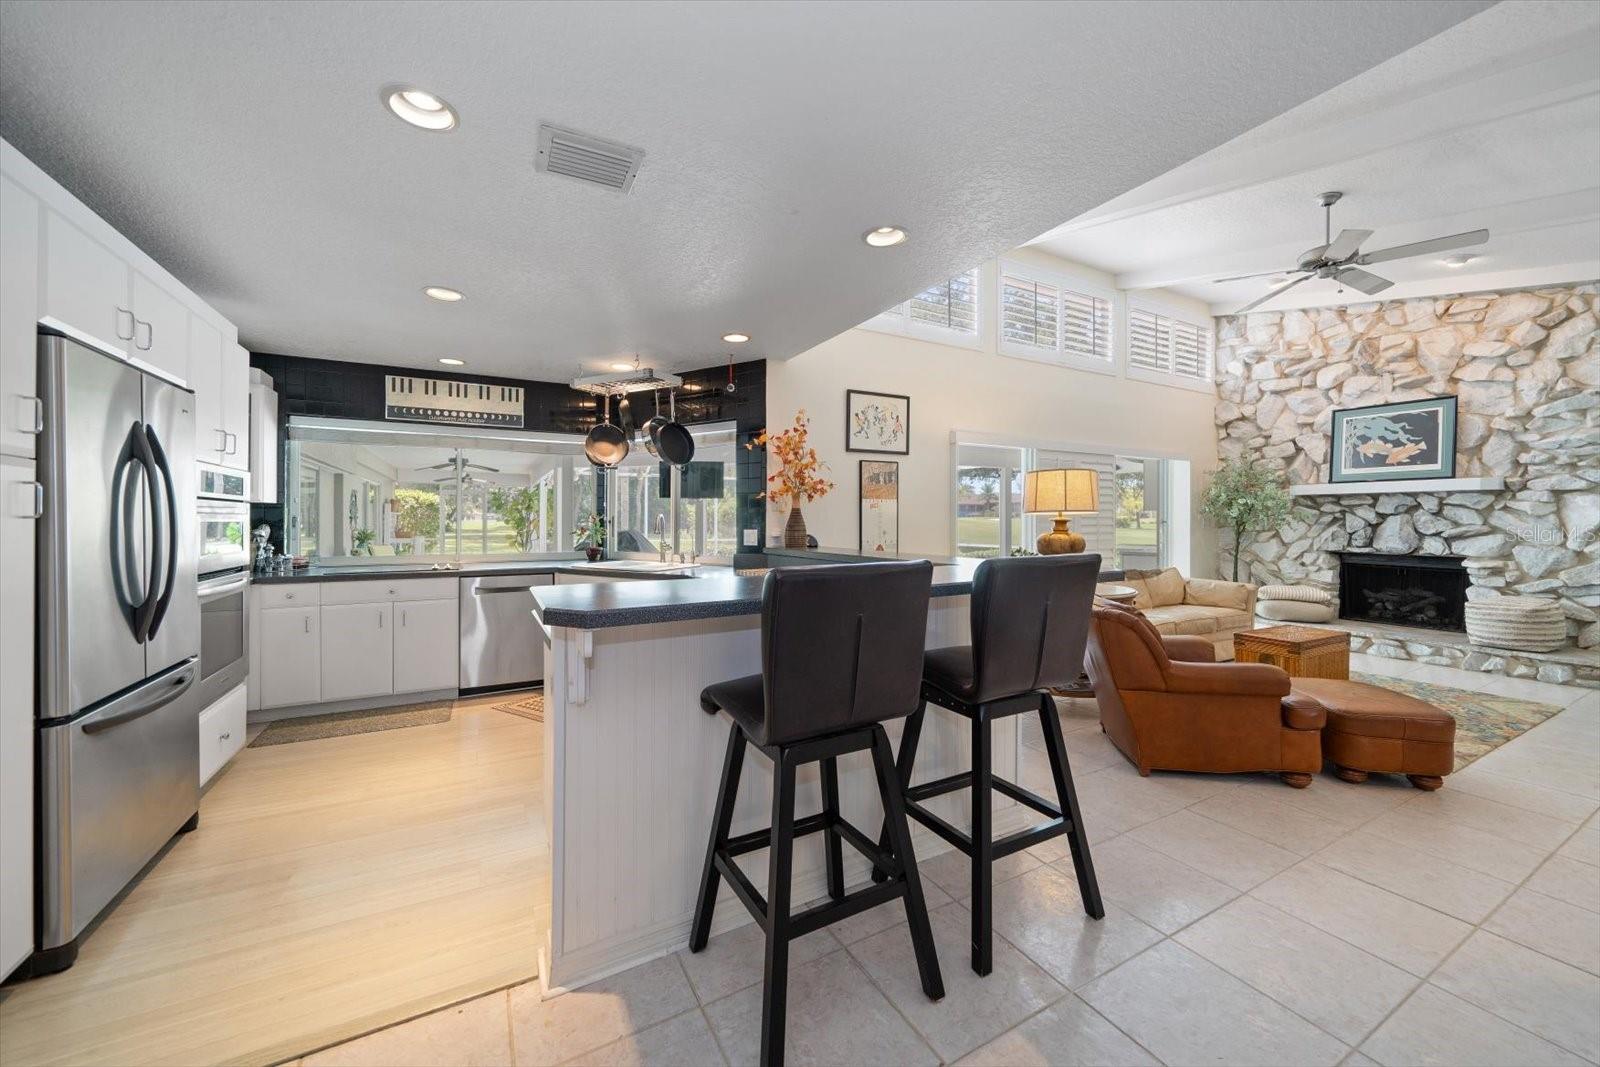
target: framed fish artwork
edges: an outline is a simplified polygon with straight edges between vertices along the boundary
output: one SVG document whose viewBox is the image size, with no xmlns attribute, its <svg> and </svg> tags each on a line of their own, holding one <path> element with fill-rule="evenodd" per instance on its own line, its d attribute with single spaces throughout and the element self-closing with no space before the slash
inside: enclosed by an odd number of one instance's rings
<svg viewBox="0 0 1600 1067">
<path fill-rule="evenodd" d="M 1331 483 L 1449 478 L 1455 475 L 1457 397 L 1449 396 L 1332 411 Z"/>
</svg>

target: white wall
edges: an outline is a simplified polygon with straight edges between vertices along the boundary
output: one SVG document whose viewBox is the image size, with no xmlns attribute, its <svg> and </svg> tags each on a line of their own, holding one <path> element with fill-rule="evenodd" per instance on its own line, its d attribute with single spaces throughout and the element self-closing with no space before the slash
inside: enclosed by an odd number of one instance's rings
<svg viewBox="0 0 1600 1067">
<path fill-rule="evenodd" d="M 953 547 L 952 430 L 967 439 L 1191 461 L 1196 496 L 1217 464 L 1213 393 L 1126 379 L 1120 371 L 1126 360 L 1123 300 L 1119 296 L 1115 313 L 1117 375 L 1104 375 L 998 355 L 995 318 L 997 265 L 989 262 L 981 271 L 981 345 L 977 350 L 856 328 L 789 360 L 768 363 L 767 410 L 770 428 L 783 429 L 803 407 L 811 418 L 811 440 L 838 486 L 830 495 L 803 507 L 809 531 L 826 547 L 857 546 L 858 460 L 882 457 L 845 452 L 844 393 L 850 388 L 910 395 L 910 455 L 901 458 L 900 544 L 902 552 L 949 554 Z M 1004 257 L 1112 288 L 1110 275 L 1029 249 L 1019 249 Z M 1204 577 L 1213 571 L 1215 531 L 1208 519 L 1193 518 L 1192 558 Z M 1158 290 L 1143 294 L 1207 319 L 1210 313 L 1203 303 Z M 768 535 L 780 534 L 788 511 L 768 508 Z"/>
</svg>

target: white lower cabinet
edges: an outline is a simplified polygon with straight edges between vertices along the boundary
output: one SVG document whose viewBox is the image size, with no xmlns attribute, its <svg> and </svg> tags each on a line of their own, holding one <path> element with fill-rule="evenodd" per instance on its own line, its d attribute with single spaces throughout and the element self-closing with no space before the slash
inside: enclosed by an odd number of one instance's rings
<svg viewBox="0 0 1600 1067">
<path fill-rule="evenodd" d="M 270 708 L 315 703 L 321 700 L 321 631 L 320 610 L 315 604 L 303 607 L 275 607 L 263 609 L 260 614 L 260 642 L 261 662 L 252 666 L 252 673 L 259 672 L 262 708 Z"/>
<path fill-rule="evenodd" d="M 0 613 L 0 710 L 0 979 L 13 970 L 34 948 L 34 633 L 34 544 L 38 498 L 34 460 L 0 455 L 0 601 L 5 607 Z"/>
<path fill-rule="evenodd" d="M 393 658 L 392 605 L 388 603 L 322 605 L 322 659 L 321 700 L 327 702 L 382 695 L 393 692 Z"/>
<path fill-rule="evenodd" d="M 458 607 L 456 599 L 422 601 L 402 601 L 394 604 L 393 659 L 393 692 L 402 693 L 457 688 L 459 683 L 459 634 Z"/>
<path fill-rule="evenodd" d="M 246 688 L 242 683 L 201 712 L 199 719 L 199 768 L 201 785 L 205 784 L 244 747 L 246 736 Z"/>
</svg>

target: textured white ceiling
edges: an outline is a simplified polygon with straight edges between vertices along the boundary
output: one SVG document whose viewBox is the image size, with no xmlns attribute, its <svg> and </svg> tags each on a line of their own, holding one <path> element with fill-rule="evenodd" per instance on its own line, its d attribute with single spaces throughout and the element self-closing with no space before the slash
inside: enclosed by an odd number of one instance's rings
<svg viewBox="0 0 1600 1067">
<path fill-rule="evenodd" d="M 738 328 L 756 338 L 743 355 L 788 358 L 918 290 L 1132 189 L 1485 8 L 1482 2 L 956 4 L 952 3 L 30 3 L 7 1 L 0 22 L 0 133 L 240 325 L 243 342 L 256 349 L 423 367 L 452 354 L 478 372 L 561 379 L 634 350 L 661 367 L 684 369 L 721 358 L 720 334 Z M 647 156 L 628 196 L 533 172 L 536 125 L 548 121 L 644 148 Z M 440 94 L 461 112 L 459 130 L 431 135 L 401 124 L 380 106 L 381 86 L 409 82 Z M 912 242 L 891 252 L 868 250 L 858 234 L 884 222 L 908 227 Z M 428 283 L 459 287 L 468 299 L 449 307 L 420 296 Z"/>
<path fill-rule="evenodd" d="M 1333 210 L 1333 228 L 1373 229 L 1364 251 L 1485 227 L 1492 236 L 1465 269 L 1446 268 L 1437 256 L 1387 262 L 1370 269 L 1397 283 L 1385 296 L 1406 296 L 1600 276 L 1600 4 L 1512 2 L 1499 4 L 1222 146 L 1045 234 L 1035 246 L 1113 273 L 1126 288 L 1165 286 L 1227 313 L 1270 290 L 1270 279 L 1216 284 L 1217 277 L 1292 268 L 1301 252 L 1323 242 L 1323 216 L 1315 198 L 1324 189 L 1347 194 Z M 1343 303 L 1366 298 L 1329 280 L 1305 282 L 1263 309 Z"/>
</svg>

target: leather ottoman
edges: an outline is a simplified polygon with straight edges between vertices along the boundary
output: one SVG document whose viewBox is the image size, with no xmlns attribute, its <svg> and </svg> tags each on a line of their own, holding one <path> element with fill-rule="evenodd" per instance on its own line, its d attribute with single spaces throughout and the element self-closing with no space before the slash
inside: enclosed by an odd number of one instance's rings
<svg viewBox="0 0 1600 1067">
<path fill-rule="evenodd" d="M 1322 730 L 1322 755 L 1335 764 L 1337 776 L 1349 782 L 1363 782 L 1371 772 L 1405 774 L 1416 789 L 1435 790 L 1443 786 L 1442 778 L 1453 770 L 1456 721 L 1446 712 L 1418 698 L 1364 683 L 1332 679 L 1296 678 L 1292 680 L 1293 695 L 1315 701 L 1326 710 L 1326 722 Z"/>
</svg>

